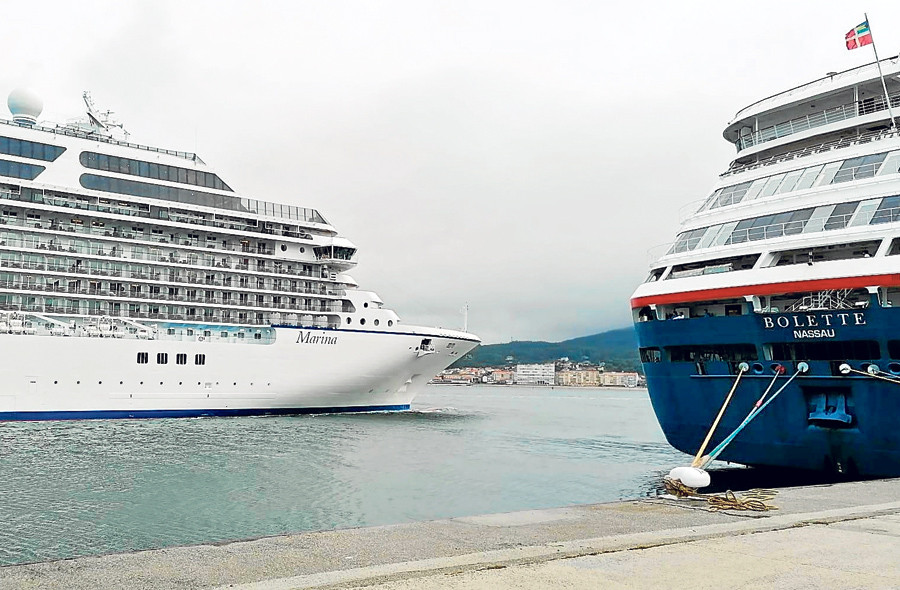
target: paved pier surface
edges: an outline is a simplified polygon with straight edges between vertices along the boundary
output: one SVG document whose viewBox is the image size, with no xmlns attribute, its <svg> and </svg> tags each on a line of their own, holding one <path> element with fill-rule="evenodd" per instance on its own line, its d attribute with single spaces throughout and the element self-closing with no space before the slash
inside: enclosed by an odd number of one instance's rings
<svg viewBox="0 0 900 590">
<path fill-rule="evenodd" d="M 651 499 L 366 528 L 307 533 L 212 545 L 203 545 L 92 557 L 0 568 L 0 590 L 11 588 L 72 589 L 125 588 L 155 589 L 226 588 L 237 590 L 285 590 L 297 588 L 379 588 L 383 589 L 474 588 L 649 588 L 654 587 L 727 588 L 900 588 L 900 480 L 881 480 L 782 489 L 772 502 L 780 510 L 765 512 L 709 512 L 704 501 Z"/>
</svg>

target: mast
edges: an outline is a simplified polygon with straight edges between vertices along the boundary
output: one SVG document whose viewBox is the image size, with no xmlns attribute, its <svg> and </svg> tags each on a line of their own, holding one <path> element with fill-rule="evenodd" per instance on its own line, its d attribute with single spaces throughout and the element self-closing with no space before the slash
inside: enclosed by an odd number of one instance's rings
<svg viewBox="0 0 900 590">
<path fill-rule="evenodd" d="M 891 102 L 888 92 L 880 63 L 874 38 L 874 34 L 866 12 L 864 12 L 865 21 L 869 29 L 870 34 L 872 38 L 872 45 L 877 65 L 883 88 L 887 107 L 891 121 L 891 127 L 896 130 L 897 128 L 896 122 L 892 113 Z"/>
</svg>

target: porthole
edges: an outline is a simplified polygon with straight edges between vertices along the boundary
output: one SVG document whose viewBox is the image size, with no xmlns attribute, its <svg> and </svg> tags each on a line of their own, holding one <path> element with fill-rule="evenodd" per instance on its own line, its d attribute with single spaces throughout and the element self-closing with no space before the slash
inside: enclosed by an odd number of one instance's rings
<svg viewBox="0 0 900 590">
<path fill-rule="evenodd" d="M 361 325 L 365 325 L 366 321 L 365 318 L 362 318 L 359 320 Z"/>
<path fill-rule="evenodd" d="M 379 325 L 379 320 L 377 319 L 374 320 L 374 325 L 377 326 Z"/>
<path fill-rule="evenodd" d="M 393 325 L 393 321 L 392 320 L 388 320 L 388 325 L 389 327 Z"/>
<path fill-rule="evenodd" d="M 102 381 L 98 381 L 98 385 L 102 385 Z"/>
<path fill-rule="evenodd" d="M 54 385 L 58 384 L 58 381 L 55 380 L 54 383 Z"/>
<path fill-rule="evenodd" d="M 368 302 L 364 302 L 364 308 L 368 308 L 369 305 Z"/>
<path fill-rule="evenodd" d="M 283 243 L 280 247 L 280 248 L 282 252 L 287 251 L 287 246 L 284 244 Z"/>
<path fill-rule="evenodd" d="M 896 374 L 900 373 L 900 364 L 896 363 L 897 362 L 893 362 L 888 365 L 888 370 L 892 373 Z"/>
<path fill-rule="evenodd" d="M 80 380 L 75 382 L 77 383 L 75 384 L 80 384 Z"/>
<path fill-rule="evenodd" d="M 300 253 L 305 253 L 305 249 L 304 247 L 300 247 L 299 250 Z"/>
<path fill-rule="evenodd" d="M 163 385 L 163 382 L 160 382 L 160 385 Z"/>
<path fill-rule="evenodd" d="M 346 323 L 348 324 L 352 323 L 352 319 L 351 317 L 347 317 L 346 319 Z"/>
</svg>

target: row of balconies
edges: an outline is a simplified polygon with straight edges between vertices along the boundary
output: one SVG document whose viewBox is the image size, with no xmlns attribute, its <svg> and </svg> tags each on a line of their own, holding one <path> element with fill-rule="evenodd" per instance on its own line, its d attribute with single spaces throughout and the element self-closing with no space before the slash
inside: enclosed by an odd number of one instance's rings
<svg viewBox="0 0 900 590">
<path fill-rule="evenodd" d="M 283 293 L 332 297 L 346 297 L 346 291 L 342 289 L 326 288 L 322 286 L 315 288 L 308 288 L 297 286 L 265 287 L 245 285 L 234 285 L 229 281 L 206 279 L 200 282 L 199 277 L 176 277 L 171 274 L 155 273 L 144 273 L 136 271 L 120 271 L 108 272 L 72 266 L 68 267 L 25 262 L 19 263 L 0 260 L 0 267 L 16 270 L 33 270 L 71 274 L 149 280 L 165 283 L 178 283 L 190 286 L 195 284 L 198 288 L 209 286 L 218 286 L 238 291 L 247 290 L 257 294 L 269 294 L 273 296 L 279 296 Z M 68 282 L 72 277 L 67 276 L 54 279 L 57 281 Z M 18 281 L 23 284 L 29 281 Z M 48 276 L 45 281 L 51 280 Z"/>
<path fill-rule="evenodd" d="M 275 255 L 275 250 L 267 244 L 257 243 L 255 248 L 249 244 L 233 243 L 237 238 L 233 235 L 207 235 L 205 241 L 198 237 L 190 237 L 176 233 L 172 236 L 171 231 L 179 228 L 165 227 L 165 231 L 149 229 L 149 234 L 140 235 L 129 227 L 120 228 L 103 224 L 97 226 L 69 223 L 62 223 L 55 218 L 46 221 L 8 216 L 2 216 L 0 220 L 0 224 L 57 232 L 64 234 L 74 233 L 91 235 L 116 239 L 126 239 L 145 243 L 149 245 L 168 244 L 193 247 L 204 250 L 212 249 L 233 252 L 271 256 Z M 335 264 L 349 267 L 356 264 L 341 256 L 330 257 L 316 256 L 319 262 L 332 262 Z M 311 234 L 294 232 L 293 237 L 309 240 L 313 239 Z M 12 193 L 0 191 L 0 197 L 20 196 Z M 53 213 L 38 209 L 47 213 Z"/>
<path fill-rule="evenodd" d="M 280 296 L 273 296 L 269 299 L 260 300 L 258 294 L 253 300 L 249 297 L 226 297 L 224 294 L 209 296 L 202 292 L 198 292 L 192 295 L 186 294 L 173 294 L 166 292 L 153 292 L 137 291 L 125 286 L 118 290 L 86 287 L 75 287 L 27 281 L 0 281 L 0 290 L 24 290 L 77 295 L 161 301 L 171 301 L 211 305 L 263 308 L 270 309 L 282 309 L 296 311 L 329 312 L 339 312 L 346 311 L 341 301 L 320 301 L 316 304 L 282 301 Z"/>
<path fill-rule="evenodd" d="M 230 266 L 220 265 L 215 266 L 193 265 L 188 261 L 146 260 L 150 264 L 110 262 L 103 260 L 86 260 L 86 265 L 68 255 L 64 258 L 46 254 L 39 249 L 29 248 L 32 253 L 24 252 L 25 248 L 0 240 L 0 250 L 4 249 L 13 250 L 13 254 L 0 254 L 0 265 L 15 268 L 27 268 L 37 270 L 48 270 L 105 276 L 123 276 L 130 272 L 130 277 L 158 280 L 163 276 L 169 276 L 171 281 L 184 282 L 201 282 L 223 286 L 231 286 L 232 278 L 238 283 L 243 276 L 237 275 L 226 275 L 216 269 L 225 269 L 232 270 Z M 263 280 L 273 285 L 273 289 L 300 292 L 299 286 L 286 286 L 299 282 L 270 276 L 275 275 L 285 276 L 285 272 L 267 272 L 263 270 L 256 270 L 253 274 L 264 273 Z M 302 273 L 289 275 L 311 279 L 320 287 L 311 290 L 320 292 L 326 287 L 315 276 Z M 213 271 L 212 274 L 206 272 L 202 273 L 188 270 L 186 277 L 181 274 L 185 266 Z M 154 262 L 159 262 L 169 271 L 165 274 L 154 269 Z M 246 265 L 238 264 L 236 270 L 247 270 Z M 102 254 L 91 253 L 86 256 L 102 256 Z M 249 281 L 241 287 L 251 288 Z M 123 260 L 144 260 L 131 258 Z M 308 292 L 310 288 L 305 288 L 303 292 Z"/>
<path fill-rule="evenodd" d="M 96 228 L 80 225 L 62 226 L 52 221 L 44 223 L 6 216 L 0 218 L 0 225 L 19 227 L 41 230 L 41 233 L 30 235 L 35 239 L 22 239 L 24 247 L 62 252 L 77 252 L 124 258 L 126 249 L 119 243 L 100 242 L 91 244 L 87 252 L 82 246 L 60 244 L 60 238 L 52 237 L 42 240 L 37 236 L 47 236 L 44 231 L 58 232 L 66 236 L 70 232 L 120 239 L 127 238 L 146 244 L 148 248 L 157 247 L 161 243 L 193 247 L 197 251 L 172 251 L 166 257 L 160 256 L 158 260 L 183 261 L 209 255 L 208 250 L 213 249 L 250 255 L 272 256 L 276 252 L 271 248 L 253 248 L 245 244 L 233 245 L 225 247 L 220 246 L 218 241 L 201 246 L 199 239 L 177 239 L 171 242 L 168 238 L 152 236 L 147 239 L 136 239 L 132 233 L 116 228 Z M 258 270 L 265 271 L 268 264 L 273 264 L 276 270 L 269 272 L 278 272 L 286 274 L 301 274 L 304 261 L 275 260 L 255 260 Z M 325 263 L 333 260 L 335 264 L 347 266 L 350 261 L 343 257 L 335 256 L 324 257 L 316 255 L 316 262 Z M 231 264 L 230 260 L 219 264 L 230 267 Z M 298 265 L 298 269 L 293 269 L 293 265 Z"/>
<path fill-rule="evenodd" d="M 190 321 L 208 323 L 218 323 L 256 325 L 283 325 L 316 327 L 333 329 L 340 327 L 340 321 L 332 316 L 303 314 L 261 313 L 250 314 L 225 311 L 205 310 L 203 314 L 190 314 L 185 312 L 157 311 L 143 311 L 127 309 L 89 308 L 68 304 L 20 303 L 0 302 L 0 311 L 12 311 L 26 313 L 54 314 L 121 317 L 136 320 Z"/>
<path fill-rule="evenodd" d="M 0 199 L 4 199 L 45 204 L 53 206 L 147 219 L 153 219 L 148 205 L 142 203 L 124 204 L 102 203 L 95 197 L 80 196 L 56 193 L 49 194 L 34 190 L 27 190 L 26 193 L 0 190 Z M 260 220 L 255 223 L 246 223 L 232 218 L 207 218 L 208 213 L 196 212 L 190 215 L 180 215 L 176 213 L 172 221 L 193 225 L 253 233 L 260 233 L 270 235 L 282 235 L 287 237 L 302 238 L 309 236 L 308 231 L 299 227 L 289 226 L 276 229 L 272 223 Z M 121 203 L 125 196 L 115 196 L 116 201 Z"/>
</svg>

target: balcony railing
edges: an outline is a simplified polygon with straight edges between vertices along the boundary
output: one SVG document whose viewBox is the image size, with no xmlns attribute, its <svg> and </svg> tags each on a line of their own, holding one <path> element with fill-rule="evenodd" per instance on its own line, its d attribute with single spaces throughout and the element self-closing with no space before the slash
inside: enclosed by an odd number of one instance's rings
<svg viewBox="0 0 900 590">
<path fill-rule="evenodd" d="M 884 96 L 877 96 L 867 100 L 848 103 L 812 114 L 806 115 L 767 127 L 740 137 L 736 143 L 738 151 L 770 141 L 826 125 L 882 111 L 887 110 L 887 101 Z M 890 95 L 891 107 L 900 107 L 900 94 Z"/>
</svg>

